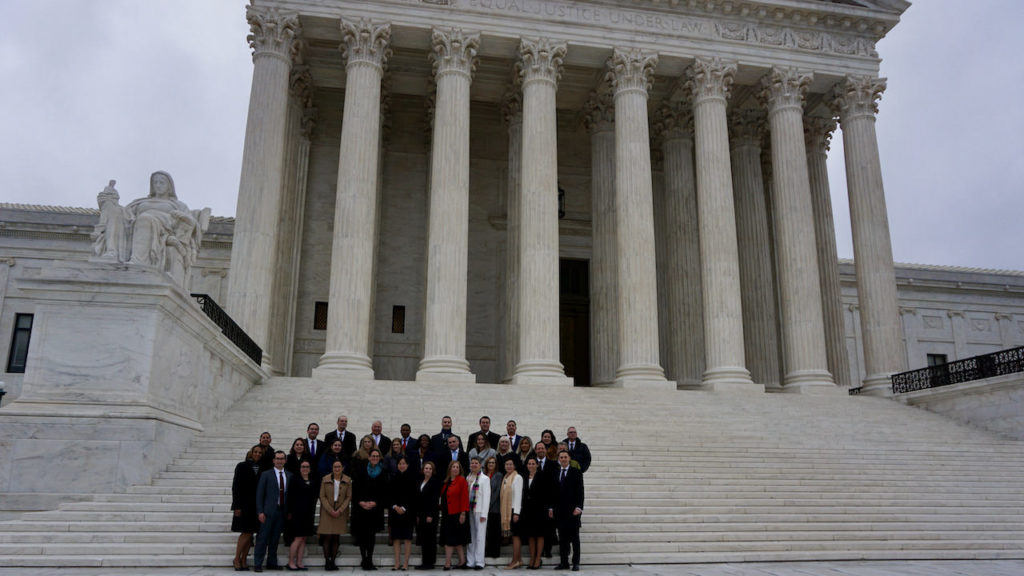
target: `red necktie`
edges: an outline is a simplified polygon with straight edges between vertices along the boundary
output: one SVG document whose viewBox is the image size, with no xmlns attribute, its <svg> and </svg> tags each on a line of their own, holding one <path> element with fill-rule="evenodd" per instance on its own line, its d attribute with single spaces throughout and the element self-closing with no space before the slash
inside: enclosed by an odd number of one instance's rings
<svg viewBox="0 0 1024 576">
<path fill-rule="evenodd" d="M 284 502 L 284 483 L 283 472 L 279 471 L 279 500 L 278 505 L 283 508 Z"/>
<path fill-rule="evenodd" d="M 403 439 L 402 442 L 402 448 L 404 452 L 406 449 L 407 440 L 405 439 Z"/>
</svg>

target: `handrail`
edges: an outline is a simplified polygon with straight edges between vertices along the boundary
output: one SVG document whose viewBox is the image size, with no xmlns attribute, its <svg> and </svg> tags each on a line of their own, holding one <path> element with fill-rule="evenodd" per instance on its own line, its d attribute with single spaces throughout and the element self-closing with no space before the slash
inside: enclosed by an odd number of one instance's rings
<svg viewBox="0 0 1024 576">
<path fill-rule="evenodd" d="M 262 362 L 262 350 L 226 312 L 207 294 L 193 293 L 190 295 L 197 300 L 202 310 L 221 330 L 224 335 L 237 347 L 257 364 Z"/>
<path fill-rule="evenodd" d="M 897 394 L 938 387 L 1024 371 L 1024 346 L 963 359 L 943 364 L 896 374 L 891 377 L 893 394 Z"/>
</svg>

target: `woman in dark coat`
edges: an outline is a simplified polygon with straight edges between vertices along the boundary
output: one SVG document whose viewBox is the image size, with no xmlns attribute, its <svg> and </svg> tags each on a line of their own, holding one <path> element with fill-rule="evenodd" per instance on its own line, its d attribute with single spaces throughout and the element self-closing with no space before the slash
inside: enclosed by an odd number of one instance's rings
<svg viewBox="0 0 1024 576">
<path fill-rule="evenodd" d="M 458 568 L 463 567 L 466 563 L 465 545 L 470 542 L 469 500 L 469 489 L 459 461 L 453 460 L 449 465 L 447 474 L 441 489 L 440 505 L 443 515 L 441 530 L 441 539 L 445 547 L 445 569 L 452 569 L 451 560 L 453 551 L 458 553 Z"/>
<path fill-rule="evenodd" d="M 484 473 L 490 478 L 490 500 L 485 545 L 485 556 L 491 558 L 499 558 L 501 551 L 501 545 L 502 541 L 500 515 L 500 494 L 503 475 L 498 469 L 496 456 L 485 459 L 484 466 Z"/>
<path fill-rule="evenodd" d="M 527 475 L 524 479 L 520 523 L 521 536 L 528 539 L 530 554 L 529 568 L 534 569 L 540 568 L 542 563 L 541 556 L 544 546 L 545 536 L 548 530 L 548 509 L 550 505 L 551 487 L 547 476 L 540 473 L 537 459 L 532 458 L 527 461 Z"/>
<path fill-rule="evenodd" d="M 355 477 L 353 485 L 353 503 L 351 516 L 352 534 L 361 554 L 361 567 L 365 570 L 377 570 L 373 563 L 373 556 L 376 534 L 384 529 L 384 511 L 387 506 L 387 478 L 381 463 L 382 456 L 379 449 L 373 448 L 368 451 L 368 461 L 353 470 Z M 354 468 L 362 460 L 353 459 Z"/>
<path fill-rule="evenodd" d="M 416 530 L 418 543 L 421 547 L 421 564 L 416 568 L 426 570 L 433 569 L 436 563 L 437 543 L 437 533 L 440 512 L 439 503 L 441 484 L 440 479 L 435 475 L 436 466 L 433 461 L 427 460 L 423 465 L 422 469 L 423 477 L 417 485 L 418 489 L 415 506 L 416 514 Z"/>
<path fill-rule="evenodd" d="M 342 463 L 343 469 L 348 470 L 348 467 L 345 463 L 343 451 L 343 442 L 339 439 L 334 439 L 326 452 L 322 455 L 319 462 L 319 468 L 320 476 L 323 477 L 330 475 L 333 470 L 333 463 L 337 461 Z"/>
<path fill-rule="evenodd" d="M 311 463 L 307 460 L 299 464 L 299 473 L 293 475 L 287 488 L 288 492 L 287 498 L 288 508 L 285 531 L 286 535 L 286 541 L 291 538 L 288 567 L 291 570 L 304 570 L 303 561 L 307 537 L 315 533 L 314 520 L 316 503 L 319 498 L 320 486 L 311 473 Z"/>
<path fill-rule="evenodd" d="M 395 463 L 396 471 L 391 480 L 389 490 L 390 495 L 388 525 L 394 552 L 394 569 L 408 570 L 415 519 L 415 505 L 418 494 L 418 475 L 414 470 L 410 469 L 408 461 L 404 456 L 399 456 Z M 400 554 L 404 547 L 404 555 Z"/>
<path fill-rule="evenodd" d="M 302 462 L 311 462 L 311 458 L 306 450 L 306 445 L 302 438 L 296 438 L 293 442 L 292 446 L 288 454 L 284 468 L 297 477 L 300 473 L 300 466 Z"/>
<path fill-rule="evenodd" d="M 256 498 L 257 484 L 260 471 L 260 461 L 263 457 L 263 445 L 257 444 L 248 451 L 245 460 L 236 464 L 232 485 L 232 499 L 231 508 L 233 512 L 231 531 L 239 533 L 233 565 L 236 571 L 248 570 L 247 557 L 253 542 L 253 536 L 259 529 L 259 522 L 256 507 Z"/>
</svg>

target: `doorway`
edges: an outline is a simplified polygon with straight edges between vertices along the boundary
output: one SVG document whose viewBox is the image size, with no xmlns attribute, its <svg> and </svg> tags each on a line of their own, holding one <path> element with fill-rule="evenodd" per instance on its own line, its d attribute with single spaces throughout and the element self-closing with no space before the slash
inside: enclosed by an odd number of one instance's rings
<svg viewBox="0 0 1024 576">
<path fill-rule="evenodd" d="M 589 291 L 589 260 L 561 259 L 559 268 L 560 290 L 560 361 L 564 366 L 566 375 L 574 378 L 575 386 L 590 386 L 591 382 L 590 360 Z"/>
</svg>

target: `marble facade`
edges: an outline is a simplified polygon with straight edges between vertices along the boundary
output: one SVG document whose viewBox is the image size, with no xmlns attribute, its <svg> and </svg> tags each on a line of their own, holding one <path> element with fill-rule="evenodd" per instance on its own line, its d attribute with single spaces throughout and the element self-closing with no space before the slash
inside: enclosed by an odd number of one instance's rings
<svg viewBox="0 0 1024 576">
<path fill-rule="evenodd" d="M 885 377 L 905 367 L 892 345 L 900 334 L 886 212 L 865 207 L 885 205 L 873 122 L 883 87 L 874 44 L 897 23 L 907 1 L 883 0 L 845 4 L 821 2 L 669 3 L 472 0 L 461 1 L 359 0 L 335 6 L 297 0 L 273 0 L 248 6 L 254 73 L 237 220 L 226 308 L 265 350 L 265 366 L 274 374 L 342 374 L 358 378 L 568 384 L 572 382 L 644 387 L 808 391 L 833 388 L 843 365 L 836 272 L 833 242 L 811 238 L 832 235 L 831 216 L 811 200 L 821 192 L 821 158 L 829 133 L 804 142 L 818 118 L 837 119 L 845 129 L 864 330 L 865 391 L 883 393 Z M 567 310 L 561 289 L 581 281 L 588 285 L 577 303 L 590 309 L 585 319 Z M 289 338 L 271 338 L 270 319 L 289 309 Z M 565 259 L 588 262 L 581 279 L 559 277 Z M 747 135 L 729 134 L 738 113 L 748 116 Z M 671 219 L 656 224 L 655 207 L 671 209 Z M 776 300 L 751 300 L 768 285 Z M 288 198 L 306 204 L 302 210 L 282 210 Z M 297 252 L 272 249 L 292 238 Z M 739 137 L 757 144 L 735 149 Z"/>
</svg>

